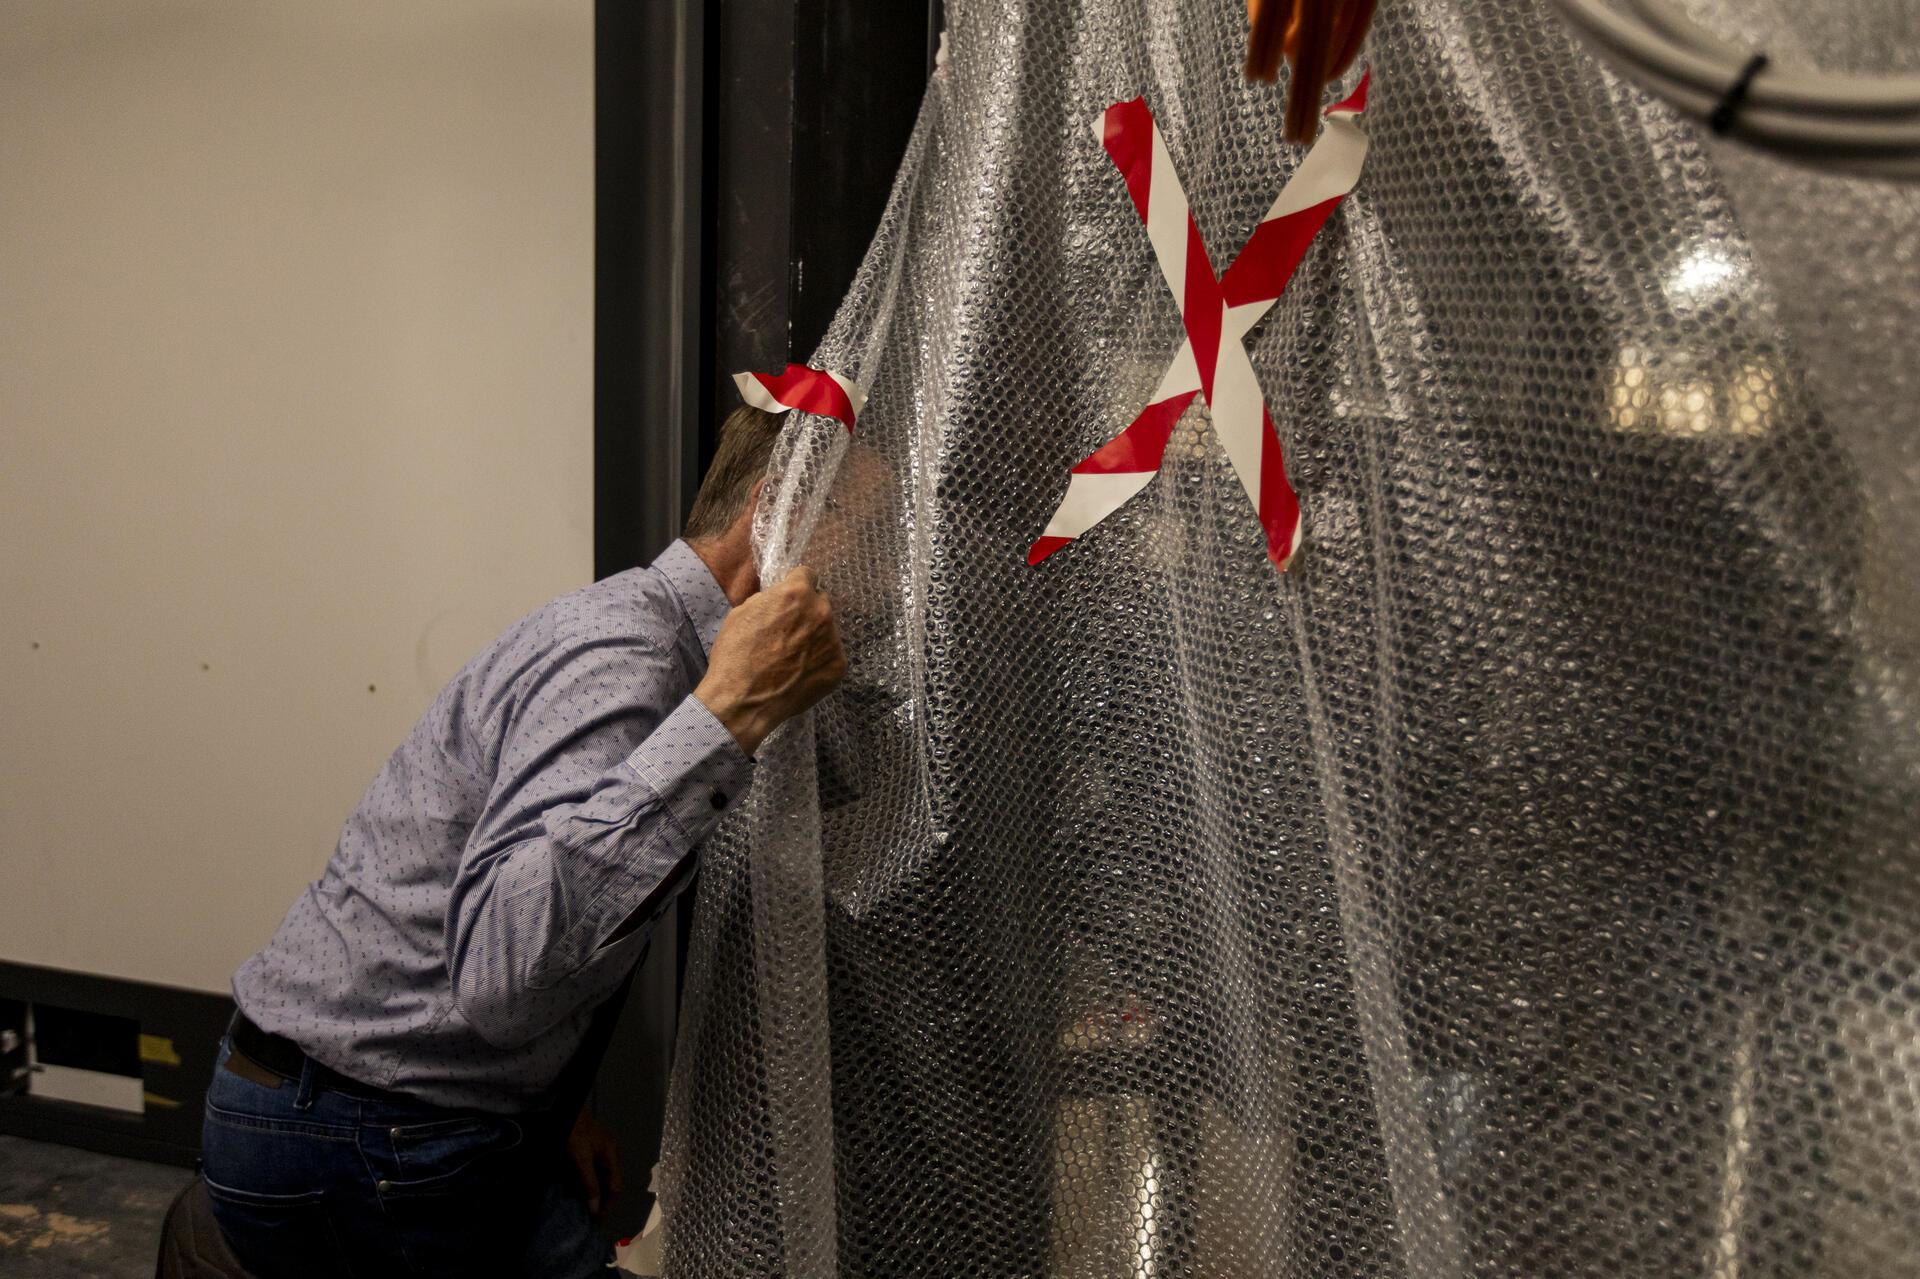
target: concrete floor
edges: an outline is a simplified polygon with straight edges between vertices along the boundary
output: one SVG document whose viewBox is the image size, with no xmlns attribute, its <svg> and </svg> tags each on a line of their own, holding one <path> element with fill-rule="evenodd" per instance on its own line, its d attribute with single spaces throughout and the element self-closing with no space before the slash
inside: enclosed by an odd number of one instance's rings
<svg viewBox="0 0 1920 1279">
<path fill-rule="evenodd" d="M 191 1176 L 185 1169 L 105 1156 L 65 1147 L 0 1135 L 0 1274 L 11 1279 L 147 1279 L 154 1274 L 159 1229 L 166 1207 Z"/>
</svg>

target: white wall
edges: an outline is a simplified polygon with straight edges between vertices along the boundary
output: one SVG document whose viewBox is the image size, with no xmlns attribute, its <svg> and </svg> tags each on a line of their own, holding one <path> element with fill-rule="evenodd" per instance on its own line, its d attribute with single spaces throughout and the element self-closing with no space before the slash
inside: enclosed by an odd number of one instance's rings
<svg viewBox="0 0 1920 1279">
<path fill-rule="evenodd" d="M 592 7 L 590 0 L 6 0 L 0 7 L 0 958 L 215 990 L 268 935 L 301 885 L 318 874 L 364 785 L 448 676 L 512 618 L 591 577 Z"/>
</svg>

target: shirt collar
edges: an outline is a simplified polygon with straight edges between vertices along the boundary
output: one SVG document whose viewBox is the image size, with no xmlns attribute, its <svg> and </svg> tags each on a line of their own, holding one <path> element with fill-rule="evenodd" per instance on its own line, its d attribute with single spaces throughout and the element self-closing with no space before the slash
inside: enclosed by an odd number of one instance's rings
<svg viewBox="0 0 1920 1279">
<path fill-rule="evenodd" d="M 703 651 L 710 652 L 716 635 L 731 609 L 731 603 L 704 562 L 685 540 L 677 540 L 653 562 L 652 568 L 661 575 L 678 598 L 701 644 Z"/>
</svg>

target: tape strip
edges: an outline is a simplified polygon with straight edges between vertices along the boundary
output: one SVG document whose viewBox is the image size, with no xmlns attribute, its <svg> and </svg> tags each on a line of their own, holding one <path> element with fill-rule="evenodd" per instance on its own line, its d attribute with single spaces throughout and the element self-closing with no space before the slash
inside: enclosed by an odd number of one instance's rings
<svg viewBox="0 0 1920 1279">
<path fill-rule="evenodd" d="M 1216 276 L 1161 134 L 1142 98 L 1116 104 L 1103 113 L 1093 130 L 1122 176 L 1177 304 L 1187 336 L 1149 404 L 1121 434 L 1071 469 L 1067 492 L 1045 531 L 1029 548 L 1028 563 L 1037 564 L 1100 522 L 1146 486 L 1157 472 L 1173 427 L 1197 393 L 1205 397 L 1216 432 L 1266 531 L 1269 559 L 1284 571 L 1300 542 L 1300 514 L 1277 437 L 1243 338 L 1281 296 L 1313 240 L 1358 179 L 1369 144 L 1357 121 L 1365 109 L 1371 78 L 1368 72 L 1351 95 L 1328 109 L 1322 134 L 1223 276 Z"/>
<path fill-rule="evenodd" d="M 737 373 L 732 376 L 745 403 L 772 413 L 795 410 L 838 419 L 851 433 L 866 399 L 865 391 L 856 381 L 841 374 L 790 363 L 781 374 Z"/>
</svg>

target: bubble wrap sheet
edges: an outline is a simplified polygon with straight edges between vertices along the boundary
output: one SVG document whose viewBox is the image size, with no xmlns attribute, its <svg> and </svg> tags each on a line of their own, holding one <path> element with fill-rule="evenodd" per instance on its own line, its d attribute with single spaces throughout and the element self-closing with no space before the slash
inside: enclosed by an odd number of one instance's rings
<svg viewBox="0 0 1920 1279">
<path fill-rule="evenodd" d="M 1177 311 L 1121 182 L 1089 130 L 1108 103 L 1145 93 L 1220 268 L 1236 251 L 1302 155 L 1279 140 L 1282 90 L 1242 82 L 1243 0 L 948 0 L 951 57 L 933 80 L 885 222 L 815 364 L 857 374 L 872 390 L 856 436 L 821 418 L 791 424 L 756 531 L 766 573 L 813 562 L 840 604 L 853 670 L 843 691 L 767 743 L 753 797 L 706 852 L 670 1105 L 664 1173 L 667 1273 L 687 1277 L 1844 1276 L 1920 1275 L 1920 593 L 1916 589 L 1920 221 L 1911 191 L 1805 173 L 1718 143 L 1602 70 L 1539 0 L 1384 0 L 1373 37 L 1367 171 L 1249 343 L 1304 506 L 1305 544 L 1284 577 L 1267 563 L 1260 526 L 1198 405 L 1180 423 L 1159 478 L 1131 504 L 1038 569 L 1023 562 L 1077 462 L 1133 419 L 1183 338 Z M 1787 0 L 1753 0 L 1785 53 Z M 1736 32 L 1746 3 L 1696 8 Z M 1882 57 L 1875 30 L 1853 26 L 1857 54 Z"/>
</svg>

